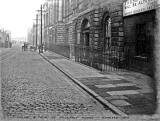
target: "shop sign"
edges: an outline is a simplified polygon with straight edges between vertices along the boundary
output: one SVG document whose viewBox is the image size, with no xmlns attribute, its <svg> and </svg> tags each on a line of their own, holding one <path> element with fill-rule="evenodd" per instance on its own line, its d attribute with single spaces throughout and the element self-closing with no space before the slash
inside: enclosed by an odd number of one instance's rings
<svg viewBox="0 0 160 121">
<path fill-rule="evenodd" d="M 123 16 L 127 16 L 143 12 L 155 9 L 157 7 L 160 5 L 160 0 L 127 0 L 127 1 L 123 3 Z"/>
</svg>

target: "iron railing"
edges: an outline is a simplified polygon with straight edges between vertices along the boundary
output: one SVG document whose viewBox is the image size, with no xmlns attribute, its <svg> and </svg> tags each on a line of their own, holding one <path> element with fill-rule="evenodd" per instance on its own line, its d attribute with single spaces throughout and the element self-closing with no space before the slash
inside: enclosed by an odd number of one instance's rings
<svg viewBox="0 0 160 121">
<path fill-rule="evenodd" d="M 124 71 L 129 70 L 143 73 L 152 76 L 153 72 L 153 61 L 152 57 L 142 56 L 134 56 L 131 51 L 132 49 L 129 47 L 124 47 L 120 52 L 118 48 L 114 46 L 110 46 L 109 48 L 105 50 L 94 48 L 88 46 L 76 45 L 72 45 L 72 49 L 70 45 L 53 45 L 48 49 L 62 55 L 68 58 L 71 58 L 71 55 L 74 56 L 74 60 L 83 64 L 90 66 L 99 70 L 107 72 L 116 71 Z"/>
<path fill-rule="evenodd" d="M 130 54 L 129 49 L 127 50 L 120 51 L 116 48 L 118 47 L 110 47 L 110 48 L 105 50 L 95 49 L 87 46 L 75 45 L 75 50 L 74 48 L 75 54 L 75 61 L 78 62 L 82 63 L 89 66 L 93 67 L 102 71 L 122 71 L 127 70 L 138 71 L 144 73 L 151 73 L 148 71 L 152 68 L 148 66 L 151 64 L 150 63 L 150 59 L 148 57 L 134 56 Z"/>
</svg>

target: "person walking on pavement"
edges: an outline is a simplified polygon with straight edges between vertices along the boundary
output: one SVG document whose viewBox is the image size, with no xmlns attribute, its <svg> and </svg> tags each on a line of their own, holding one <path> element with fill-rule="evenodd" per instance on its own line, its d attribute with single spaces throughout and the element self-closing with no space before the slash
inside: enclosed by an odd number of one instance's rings
<svg viewBox="0 0 160 121">
<path fill-rule="evenodd" d="M 45 53 L 47 49 L 45 45 L 44 48 Z"/>
<path fill-rule="evenodd" d="M 22 51 L 25 51 L 25 42 L 22 46 Z"/>
<path fill-rule="evenodd" d="M 22 45 L 22 52 L 24 49 L 24 45 Z"/>
<path fill-rule="evenodd" d="M 38 46 L 39 52 L 40 54 L 41 52 L 41 45 Z"/>
</svg>

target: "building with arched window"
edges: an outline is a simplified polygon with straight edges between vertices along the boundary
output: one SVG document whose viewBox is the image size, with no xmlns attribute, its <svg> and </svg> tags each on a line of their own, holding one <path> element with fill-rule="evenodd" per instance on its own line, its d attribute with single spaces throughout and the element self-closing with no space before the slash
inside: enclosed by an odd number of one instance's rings
<svg viewBox="0 0 160 121">
<path fill-rule="evenodd" d="M 124 51 L 123 47 L 124 41 L 123 18 L 123 0 L 103 0 L 99 1 L 93 0 L 81 0 L 78 2 L 77 11 L 78 11 L 77 16 L 73 18 L 73 22 L 75 26 L 75 31 L 73 35 L 75 40 L 75 60 L 101 70 L 108 70 L 108 63 L 110 65 L 109 66 L 113 66 L 115 68 L 119 67 L 123 62 Z"/>
<path fill-rule="evenodd" d="M 154 37 L 155 17 L 157 0 L 145 0 L 147 1 L 139 0 L 135 1 L 131 0 L 51 0 L 55 2 L 51 9 L 50 15 L 53 20 L 49 19 L 51 24 L 48 25 L 48 33 L 51 33 L 46 37 L 49 37 L 49 49 L 74 60 L 96 68 L 105 71 L 124 69 L 126 69 L 143 72 L 143 73 L 152 74 L 147 70 L 152 70 L 148 67 L 153 64 L 147 62 L 152 61 L 153 51 Z M 139 9 L 136 7 L 139 3 Z"/>
</svg>

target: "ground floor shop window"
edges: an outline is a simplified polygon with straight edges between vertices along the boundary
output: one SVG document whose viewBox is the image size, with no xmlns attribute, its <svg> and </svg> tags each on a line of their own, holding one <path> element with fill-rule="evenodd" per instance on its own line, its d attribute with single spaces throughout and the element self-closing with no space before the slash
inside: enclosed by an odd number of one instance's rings
<svg viewBox="0 0 160 121">
<path fill-rule="evenodd" d="M 146 57 L 150 57 L 152 53 L 153 49 L 153 45 L 152 47 L 154 41 L 154 37 L 153 30 L 154 32 L 153 27 L 153 23 L 151 22 L 147 22 L 145 23 L 137 24 L 136 27 L 136 55 L 139 56 Z"/>
</svg>

